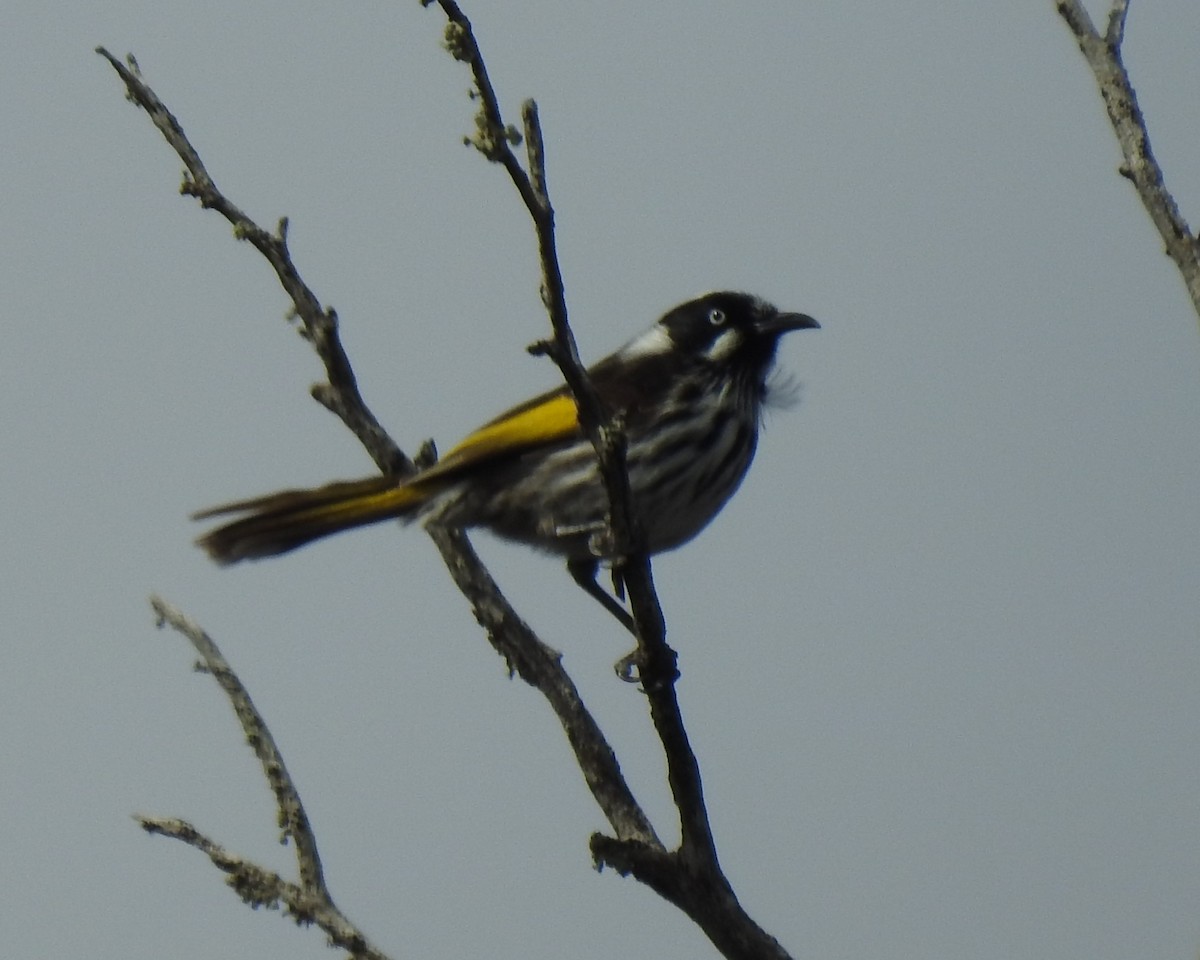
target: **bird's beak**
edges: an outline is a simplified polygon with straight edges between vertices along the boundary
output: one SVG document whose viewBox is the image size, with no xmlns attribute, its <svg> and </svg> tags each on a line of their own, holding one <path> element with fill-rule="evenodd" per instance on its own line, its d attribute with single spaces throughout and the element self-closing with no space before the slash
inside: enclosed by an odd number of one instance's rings
<svg viewBox="0 0 1200 960">
<path fill-rule="evenodd" d="M 808 329 L 819 329 L 820 325 L 815 319 L 805 314 L 797 313 L 777 313 L 759 320 L 755 325 L 757 332 L 764 334 L 771 334 L 778 335 L 795 330 Z"/>
</svg>

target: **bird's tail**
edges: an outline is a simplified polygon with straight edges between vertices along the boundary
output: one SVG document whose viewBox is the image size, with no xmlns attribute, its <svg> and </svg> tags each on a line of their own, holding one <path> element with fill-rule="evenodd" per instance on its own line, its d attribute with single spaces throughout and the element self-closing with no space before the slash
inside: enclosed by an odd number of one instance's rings
<svg viewBox="0 0 1200 960">
<path fill-rule="evenodd" d="M 411 517 L 429 499 L 430 489 L 419 484 L 403 484 L 395 479 L 381 476 L 357 481 L 339 482 L 312 489 L 289 490 L 257 498 L 223 504 L 194 514 L 194 520 L 237 514 L 242 516 L 201 536 L 196 542 L 218 563 L 226 565 L 245 559 L 256 559 L 285 553 L 313 541 L 339 532 L 385 520 Z"/>
</svg>

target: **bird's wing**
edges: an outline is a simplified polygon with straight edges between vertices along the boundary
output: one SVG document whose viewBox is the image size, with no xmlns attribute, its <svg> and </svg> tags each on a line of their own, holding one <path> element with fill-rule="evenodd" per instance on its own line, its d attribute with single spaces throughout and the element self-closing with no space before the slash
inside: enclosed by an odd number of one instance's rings
<svg viewBox="0 0 1200 960">
<path fill-rule="evenodd" d="M 559 388 L 515 407 L 474 431 L 449 451 L 435 464 L 414 478 L 415 483 L 446 478 L 484 462 L 500 459 L 576 436 L 580 433 L 576 404 L 565 388 Z"/>
<path fill-rule="evenodd" d="M 435 464 L 409 481 L 418 486 L 427 481 L 450 480 L 480 464 L 498 460 L 581 436 L 577 406 L 567 387 L 563 385 L 512 408 L 474 431 L 450 450 Z M 630 376 L 630 368 L 618 352 L 602 360 L 587 370 L 593 385 L 612 411 L 632 422 L 644 408 L 648 395 L 669 381 L 670 371 L 651 359 L 644 359 L 637 370 L 637 376 Z"/>
</svg>

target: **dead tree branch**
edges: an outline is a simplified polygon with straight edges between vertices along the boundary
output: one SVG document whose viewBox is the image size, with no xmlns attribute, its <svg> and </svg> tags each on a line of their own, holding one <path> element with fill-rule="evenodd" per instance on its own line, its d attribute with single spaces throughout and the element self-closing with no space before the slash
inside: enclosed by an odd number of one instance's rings
<svg viewBox="0 0 1200 960">
<path fill-rule="evenodd" d="M 298 792 L 269 729 L 240 680 L 210 636 L 196 623 L 159 597 L 150 598 L 160 627 L 167 625 L 187 638 L 201 658 L 196 667 L 214 678 L 227 697 L 241 725 L 246 738 L 262 765 L 263 773 L 274 794 L 283 841 L 292 843 L 297 861 L 299 884 L 285 881 L 277 874 L 225 849 L 184 820 L 140 815 L 134 818 L 148 833 L 172 837 L 203 852 L 227 877 L 227 882 L 249 906 L 282 909 L 299 924 L 314 924 L 325 932 L 331 945 L 348 950 L 351 956 L 363 960 L 387 960 L 386 955 L 369 943 L 365 935 L 338 909 L 330 894 L 323 875 L 316 838 Z"/>
<path fill-rule="evenodd" d="M 1094 75 L 1123 155 L 1119 173 L 1132 182 L 1145 208 L 1164 242 L 1166 252 L 1175 263 L 1184 281 L 1196 312 L 1200 316 L 1200 243 L 1190 230 L 1164 180 L 1163 172 L 1153 154 L 1145 121 L 1122 57 L 1122 51 L 1129 0 L 1113 0 L 1104 34 L 1100 34 L 1080 0 L 1055 0 L 1057 10 L 1074 35 L 1085 58 Z"/>
</svg>

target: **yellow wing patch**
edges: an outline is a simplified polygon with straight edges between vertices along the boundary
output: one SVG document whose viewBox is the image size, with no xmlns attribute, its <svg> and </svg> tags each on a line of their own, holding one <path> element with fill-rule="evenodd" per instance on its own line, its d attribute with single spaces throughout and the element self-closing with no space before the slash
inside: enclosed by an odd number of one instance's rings
<svg viewBox="0 0 1200 960">
<path fill-rule="evenodd" d="M 493 458 L 554 442 L 576 433 L 579 427 L 576 404 L 571 396 L 562 392 L 555 392 L 536 399 L 513 409 L 474 431 L 452 449 L 432 467 L 414 479 L 416 484 Z"/>
</svg>

